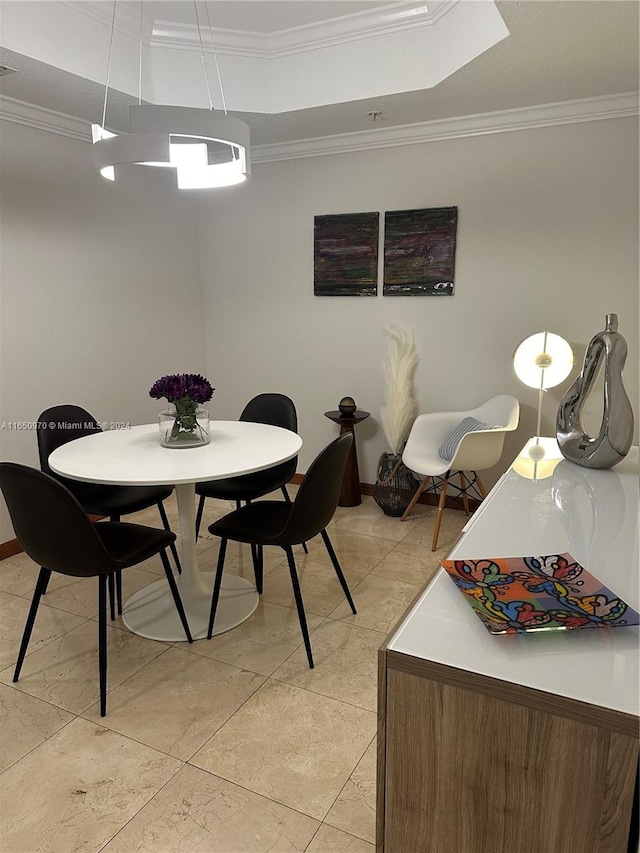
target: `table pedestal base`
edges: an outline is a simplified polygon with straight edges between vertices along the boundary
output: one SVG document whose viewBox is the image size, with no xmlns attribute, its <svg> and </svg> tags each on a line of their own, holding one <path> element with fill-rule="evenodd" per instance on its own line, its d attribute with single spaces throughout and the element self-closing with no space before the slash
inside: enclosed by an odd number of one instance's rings
<svg viewBox="0 0 640 853">
<path fill-rule="evenodd" d="M 187 640 L 165 577 L 147 586 L 133 595 L 124 604 L 122 618 L 125 625 L 136 634 L 150 639 L 174 642 Z M 254 585 L 240 576 L 224 573 L 214 629 L 215 634 L 223 633 L 236 627 L 250 617 L 257 608 L 259 597 Z M 193 640 L 206 638 L 210 611 L 214 573 L 203 573 L 200 577 L 200 583 L 194 587 L 181 588 L 179 579 L 178 584 Z M 210 594 L 203 594 L 201 587 L 208 589 Z"/>
</svg>

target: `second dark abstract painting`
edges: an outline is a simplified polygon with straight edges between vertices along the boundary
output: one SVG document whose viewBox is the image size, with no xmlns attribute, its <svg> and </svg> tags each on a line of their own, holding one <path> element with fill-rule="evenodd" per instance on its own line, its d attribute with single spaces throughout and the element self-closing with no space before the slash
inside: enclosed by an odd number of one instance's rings
<svg viewBox="0 0 640 853">
<path fill-rule="evenodd" d="M 388 296 L 440 296 L 453 295 L 457 221 L 458 207 L 437 208 L 385 212 L 384 263 L 384 276 L 383 295 Z"/>
</svg>

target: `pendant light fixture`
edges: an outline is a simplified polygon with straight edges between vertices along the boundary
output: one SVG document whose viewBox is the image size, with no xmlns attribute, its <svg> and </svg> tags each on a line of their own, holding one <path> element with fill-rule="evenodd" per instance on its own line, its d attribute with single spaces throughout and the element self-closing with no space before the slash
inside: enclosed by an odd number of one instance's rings
<svg viewBox="0 0 640 853">
<path fill-rule="evenodd" d="M 105 95 L 101 125 L 93 124 L 92 129 L 94 164 L 104 178 L 114 181 L 122 166 L 129 164 L 174 168 L 176 172 L 177 186 L 181 189 L 203 189 L 229 186 L 243 182 L 250 173 L 249 142 L 249 128 L 244 122 L 228 115 L 219 70 L 210 20 L 209 27 L 212 48 L 224 112 L 214 112 L 207 71 L 204 47 L 196 0 L 194 5 L 209 105 L 209 109 L 203 109 L 165 105 L 145 105 L 141 104 L 142 54 L 142 0 L 141 5 L 141 22 L 138 105 L 130 107 L 130 134 L 115 134 L 105 129 L 105 124 L 117 1 L 114 0 Z M 207 19 L 209 14 L 205 0 Z"/>
</svg>

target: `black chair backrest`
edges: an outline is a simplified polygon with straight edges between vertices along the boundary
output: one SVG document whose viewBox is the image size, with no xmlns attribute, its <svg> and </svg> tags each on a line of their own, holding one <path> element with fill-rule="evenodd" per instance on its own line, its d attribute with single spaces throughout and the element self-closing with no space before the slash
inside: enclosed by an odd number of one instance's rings
<svg viewBox="0 0 640 853">
<path fill-rule="evenodd" d="M 256 422 L 281 427 L 297 433 L 297 415 L 295 406 L 292 400 L 285 395 L 277 393 L 262 393 L 250 400 L 245 407 L 240 416 L 240 421 Z"/>
<path fill-rule="evenodd" d="M 41 470 L 64 482 L 67 482 L 51 470 L 48 463 L 48 457 L 57 448 L 71 441 L 98 432 L 102 432 L 101 428 L 90 413 L 78 406 L 69 404 L 63 404 L 46 409 L 39 417 L 37 431 L 37 439 Z"/>
<path fill-rule="evenodd" d="M 64 574 L 81 577 L 93 576 L 113 570 L 114 566 L 91 522 L 79 503 L 67 488 L 52 476 L 19 463 L 3 462 L 0 466 L 0 487 L 3 492 L 16 535 L 21 545 L 30 558 L 40 566 Z"/>
<path fill-rule="evenodd" d="M 288 396 L 278 393 L 261 393 L 248 402 L 240 416 L 241 421 L 261 423 L 276 426 L 297 432 L 297 412 L 293 402 Z M 297 456 L 268 470 L 274 482 L 285 479 L 289 480 L 295 475 L 297 466 Z"/>
<path fill-rule="evenodd" d="M 322 450 L 308 470 L 295 498 L 283 538 L 291 544 L 298 544 L 309 540 L 326 528 L 334 514 L 339 500 L 347 457 L 352 445 L 353 438 L 350 433 L 346 433 L 333 441 Z"/>
</svg>

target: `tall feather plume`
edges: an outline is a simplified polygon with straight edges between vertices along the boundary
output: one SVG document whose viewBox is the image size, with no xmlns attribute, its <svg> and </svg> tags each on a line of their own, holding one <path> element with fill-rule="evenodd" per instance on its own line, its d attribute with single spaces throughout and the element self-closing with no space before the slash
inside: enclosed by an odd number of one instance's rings
<svg viewBox="0 0 640 853">
<path fill-rule="evenodd" d="M 414 331 L 405 329 L 395 324 L 391 324 L 384 330 L 389 339 L 388 350 L 388 359 L 383 368 L 384 391 L 385 403 L 380 410 L 380 417 L 387 440 L 395 455 L 399 454 L 417 415 L 417 405 L 414 382 L 418 359 L 415 343 Z"/>
</svg>

